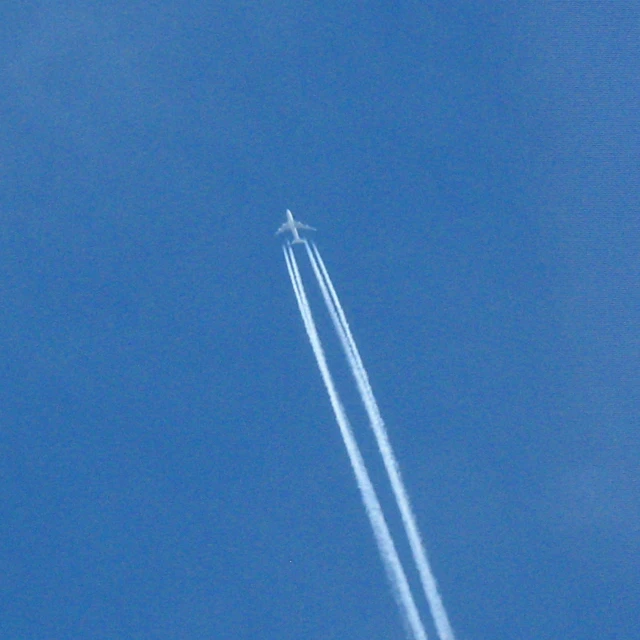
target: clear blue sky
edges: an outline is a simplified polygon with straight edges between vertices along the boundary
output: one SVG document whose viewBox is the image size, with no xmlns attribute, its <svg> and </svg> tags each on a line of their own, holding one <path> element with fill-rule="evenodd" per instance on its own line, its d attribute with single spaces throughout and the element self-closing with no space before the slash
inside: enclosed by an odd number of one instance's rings
<svg viewBox="0 0 640 640">
<path fill-rule="evenodd" d="M 344 303 L 396 450 L 458 640 L 637 638 L 640 558 L 640 347 L 639 18 L 637 6 L 621 2 L 335 2 L 92 2 L 35 0 L 4 4 L 0 10 L 0 590 L 0 637 L 12 640 L 52 638 L 403 639 L 403 630 L 292 294 L 275 230 L 289 208 L 310 225 Z M 319 315 L 341 388 L 377 480 L 383 479 L 345 369 Z"/>
</svg>

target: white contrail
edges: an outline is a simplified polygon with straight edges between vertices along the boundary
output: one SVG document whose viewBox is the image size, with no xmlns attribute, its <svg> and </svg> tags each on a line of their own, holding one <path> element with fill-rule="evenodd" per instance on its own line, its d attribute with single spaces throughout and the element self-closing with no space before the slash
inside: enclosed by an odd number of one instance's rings
<svg viewBox="0 0 640 640">
<path fill-rule="evenodd" d="M 283 246 L 287 267 L 301 315 L 337 421 L 361 494 L 387 574 L 397 601 L 403 613 L 407 626 L 416 640 L 427 640 L 427 635 L 415 604 L 408 582 L 379 502 L 345 412 L 334 384 L 318 334 L 293 252 L 290 246 Z"/>
<path fill-rule="evenodd" d="M 369 381 L 368 376 L 335 289 L 318 249 L 305 242 L 308 255 L 326 304 L 348 360 L 371 424 L 372 429 L 390 481 L 421 581 L 440 640 L 456 640 L 441 598 L 411 506 L 401 475 L 398 463 L 389 440 L 387 431 Z"/>
</svg>

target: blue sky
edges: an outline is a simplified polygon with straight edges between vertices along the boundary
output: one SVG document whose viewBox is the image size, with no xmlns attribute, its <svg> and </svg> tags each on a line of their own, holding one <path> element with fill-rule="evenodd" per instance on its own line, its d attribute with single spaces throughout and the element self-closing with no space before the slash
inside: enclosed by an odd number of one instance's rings
<svg viewBox="0 0 640 640">
<path fill-rule="evenodd" d="M 639 297 L 638 10 L 627 3 L 501 2 L 376 2 L 361 4 L 330 2 L 7 2 L 0 10 L 0 173 L 0 292 L 1 634 L 3 638 L 404 638 L 403 630 L 295 303 L 275 231 L 288 208 L 319 230 L 314 235 L 343 301 L 395 448 L 457 638 L 632 638 L 637 632 L 640 558 Z M 384 477 L 318 295 L 307 279 L 331 361 L 376 482 Z M 395 534 L 401 531 L 386 488 L 380 486 Z"/>
</svg>

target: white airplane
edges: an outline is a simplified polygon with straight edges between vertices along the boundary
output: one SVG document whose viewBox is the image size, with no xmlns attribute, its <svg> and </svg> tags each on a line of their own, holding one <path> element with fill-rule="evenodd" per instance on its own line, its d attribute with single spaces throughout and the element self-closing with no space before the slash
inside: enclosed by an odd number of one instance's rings
<svg viewBox="0 0 640 640">
<path fill-rule="evenodd" d="M 275 234 L 277 235 L 286 231 L 291 231 L 293 235 L 293 239 L 292 244 L 303 243 L 304 239 L 299 236 L 298 230 L 300 229 L 316 231 L 315 228 L 295 220 L 291 211 L 287 209 L 286 212 L 287 218 L 287 222 L 281 225 Z"/>
</svg>

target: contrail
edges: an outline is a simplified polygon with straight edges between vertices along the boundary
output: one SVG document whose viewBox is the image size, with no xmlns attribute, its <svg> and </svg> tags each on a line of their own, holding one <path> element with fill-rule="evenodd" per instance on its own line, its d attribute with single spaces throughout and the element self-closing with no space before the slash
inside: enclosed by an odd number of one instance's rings
<svg viewBox="0 0 640 640">
<path fill-rule="evenodd" d="M 338 424 L 376 540 L 394 595 L 403 614 L 407 626 L 416 640 L 427 640 L 427 636 L 412 595 L 408 582 L 379 502 L 337 391 L 327 364 L 323 348 L 319 338 L 293 251 L 290 246 L 283 246 L 285 260 L 300 312 Z"/>
<path fill-rule="evenodd" d="M 441 598 L 410 503 L 401 475 L 398 463 L 389 440 L 387 431 L 369 381 L 368 376 L 342 307 L 323 260 L 316 246 L 305 242 L 305 246 L 324 299 L 350 365 L 372 427 L 380 453 L 382 457 L 402 519 L 421 581 L 440 640 L 456 640 Z"/>
</svg>

